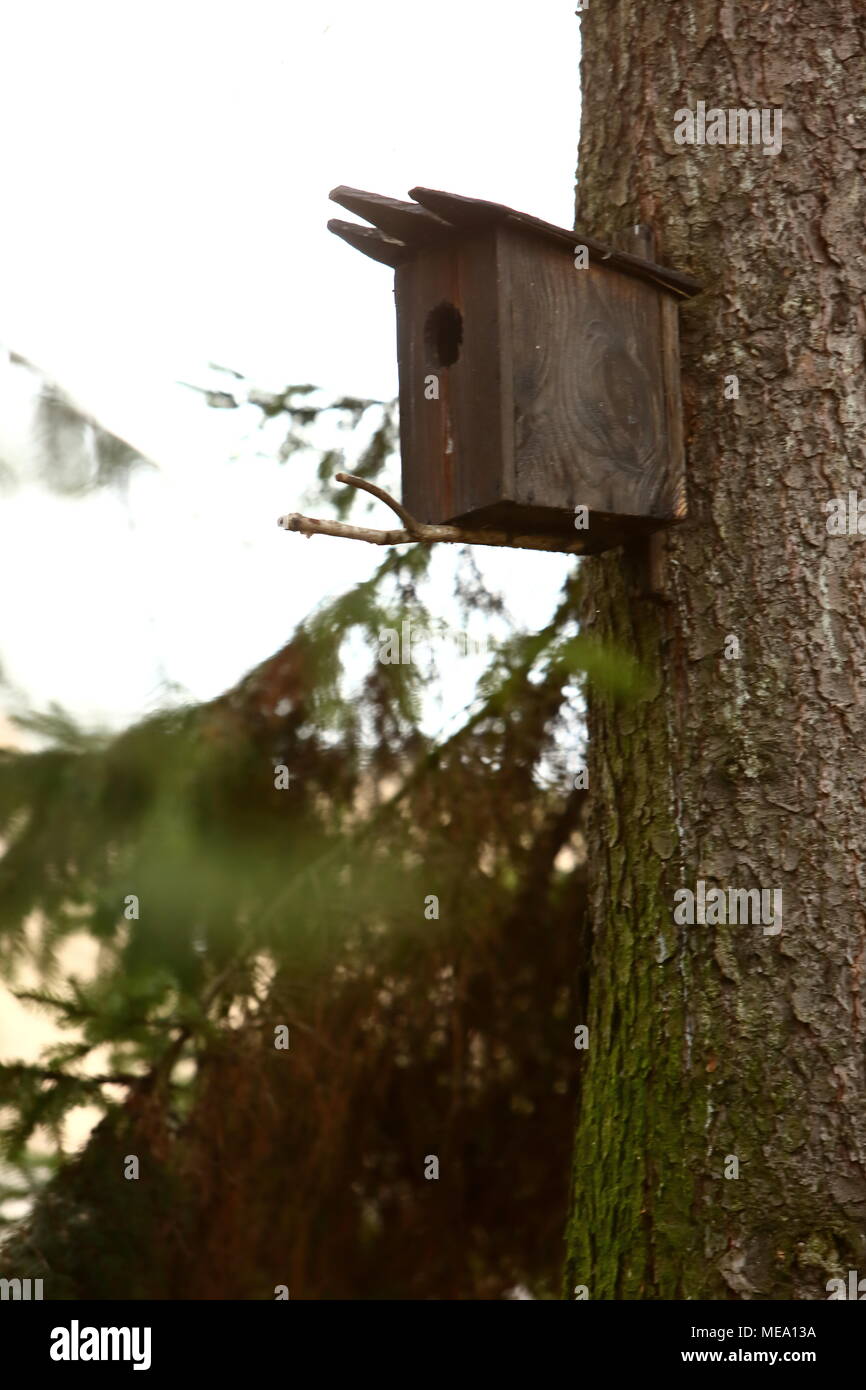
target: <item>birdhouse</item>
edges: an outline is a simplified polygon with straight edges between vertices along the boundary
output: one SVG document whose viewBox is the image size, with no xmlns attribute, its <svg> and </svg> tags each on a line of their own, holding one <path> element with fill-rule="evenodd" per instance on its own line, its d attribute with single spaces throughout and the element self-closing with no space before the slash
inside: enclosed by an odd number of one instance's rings
<svg viewBox="0 0 866 1390">
<path fill-rule="evenodd" d="M 356 248 L 395 269 L 403 504 L 419 522 L 562 538 L 562 548 L 600 552 L 685 517 L 684 453 L 679 382 L 678 301 L 701 290 L 690 276 L 498 204 L 422 188 L 413 189 L 408 203 L 340 186 L 330 198 L 374 225 L 331 220 L 328 227 Z"/>
</svg>

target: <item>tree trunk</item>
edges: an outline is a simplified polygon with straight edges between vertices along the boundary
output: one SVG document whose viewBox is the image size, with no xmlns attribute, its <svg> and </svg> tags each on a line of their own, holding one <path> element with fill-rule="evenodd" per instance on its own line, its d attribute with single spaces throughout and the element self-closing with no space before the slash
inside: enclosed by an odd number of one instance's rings
<svg viewBox="0 0 866 1390">
<path fill-rule="evenodd" d="M 586 629 L 635 653 L 650 675 L 649 690 L 636 706 L 589 697 L 593 953 L 588 1045 L 576 1142 L 567 1296 L 580 1283 L 592 1299 L 825 1299 L 828 1279 L 866 1270 L 866 1056 L 861 992 L 866 930 L 866 535 L 829 535 L 826 503 L 856 490 L 866 500 L 866 391 L 862 357 L 866 324 L 866 91 L 862 0 L 830 0 L 822 5 L 695 0 L 684 6 L 592 0 L 583 16 L 583 103 L 577 226 L 599 236 L 648 222 L 659 239 L 659 259 L 698 275 L 706 293 L 681 308 L 684 415 L 688 457 L 688 522 L 663 534 L 649 578 L 646 553 L 618 551 L 584 562 Z M 675 111 L 708 108 L 784 108 L 783 149 L 675 143 Z M 709 888 L 782 890 L 783 926 L 676 924 L 674 893 Z M 739 399 L 726 399 L 726 377 L 739 379 Z"/>
</svg>

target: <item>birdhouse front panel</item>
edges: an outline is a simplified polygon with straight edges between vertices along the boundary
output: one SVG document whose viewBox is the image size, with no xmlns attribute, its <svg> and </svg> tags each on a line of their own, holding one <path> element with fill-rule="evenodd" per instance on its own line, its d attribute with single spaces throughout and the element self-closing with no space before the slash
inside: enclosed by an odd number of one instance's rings
<svg viewBox="0 0 866 1390">
<path fill-rule="evenodd" d="M 511 470 L 512 424 L 506 400 L 511 382 L 503 371 L 502 347 L 508 336 L 507 311 L 500 294 L 495 231 L 489 230 L 439 248 L 432 248 L 397 268 L 395 282 L 397 317 L 403 503 L 418 520 L 438 523 L 471 516 L 502 501 Z"/>
<path fill-rule="evenodd" d="M 375 222 L 378 232 L 341 222 L 329 225 L 354 246 L 394 266 L 397 315 L 403 503 L 420 522 L 584 539 L 585 551 L 602 550 L 685 517 L 685 489 L 679 377 L 677 300 L 701 289 L 689 276 L 499 205 L 424 189 L 412 190 L 417 203 L 403 203 L 341 188 L 331 196 Z M 575 528 L 577 508 L 588 509 L 588 529 Z"/>
</svg>

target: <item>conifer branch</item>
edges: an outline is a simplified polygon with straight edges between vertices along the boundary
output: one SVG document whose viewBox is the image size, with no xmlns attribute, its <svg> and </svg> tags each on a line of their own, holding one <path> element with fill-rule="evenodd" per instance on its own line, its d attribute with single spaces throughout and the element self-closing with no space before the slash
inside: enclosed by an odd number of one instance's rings
<svg viewBox="0 0 866 1390">
<path fill-rule="evenodd" d="M 28 1064 L 13 1064 L 5 1065 L 3 1070 L 7 1075 L 28 1076 L 35 1079 L 90 1088 L 98 1088 L 104 1085 L 120 1085 L 131 1086 L 146 1080 L 149 1073 L 131 1073 L 123 1072 L 101 1075 L 78 1075 L 58 1069 Z"/>
</svg>

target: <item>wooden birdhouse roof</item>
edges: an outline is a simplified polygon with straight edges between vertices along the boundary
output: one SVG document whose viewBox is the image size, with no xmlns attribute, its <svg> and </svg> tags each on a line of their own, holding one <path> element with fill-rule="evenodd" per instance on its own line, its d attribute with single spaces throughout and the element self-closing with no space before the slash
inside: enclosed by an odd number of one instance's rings
<svg viewBox="0 0 866 1390">
<path fill-rule="evenodd" d="M 580 231 L 563 228 L 495 202 L 419 187 L 410 190 L 411 203 L 344 186 L 338 186 L 330 192 L 330 199 L 371 223 L 370 227 L 335 219 L 328 220 L 329 229 L 359 251 L 395 269 L 422 249 L 442 246 L 469 232 L 499 225 L 516 227 L 548 243 L 556 243 L 572 253 L 576 245 L 586 246 L 589 260 L 654 284 L 674 295 L 687 298 L 699 293 L 703 287 L 692 276 L 606 245 Z"/>
</svg>

